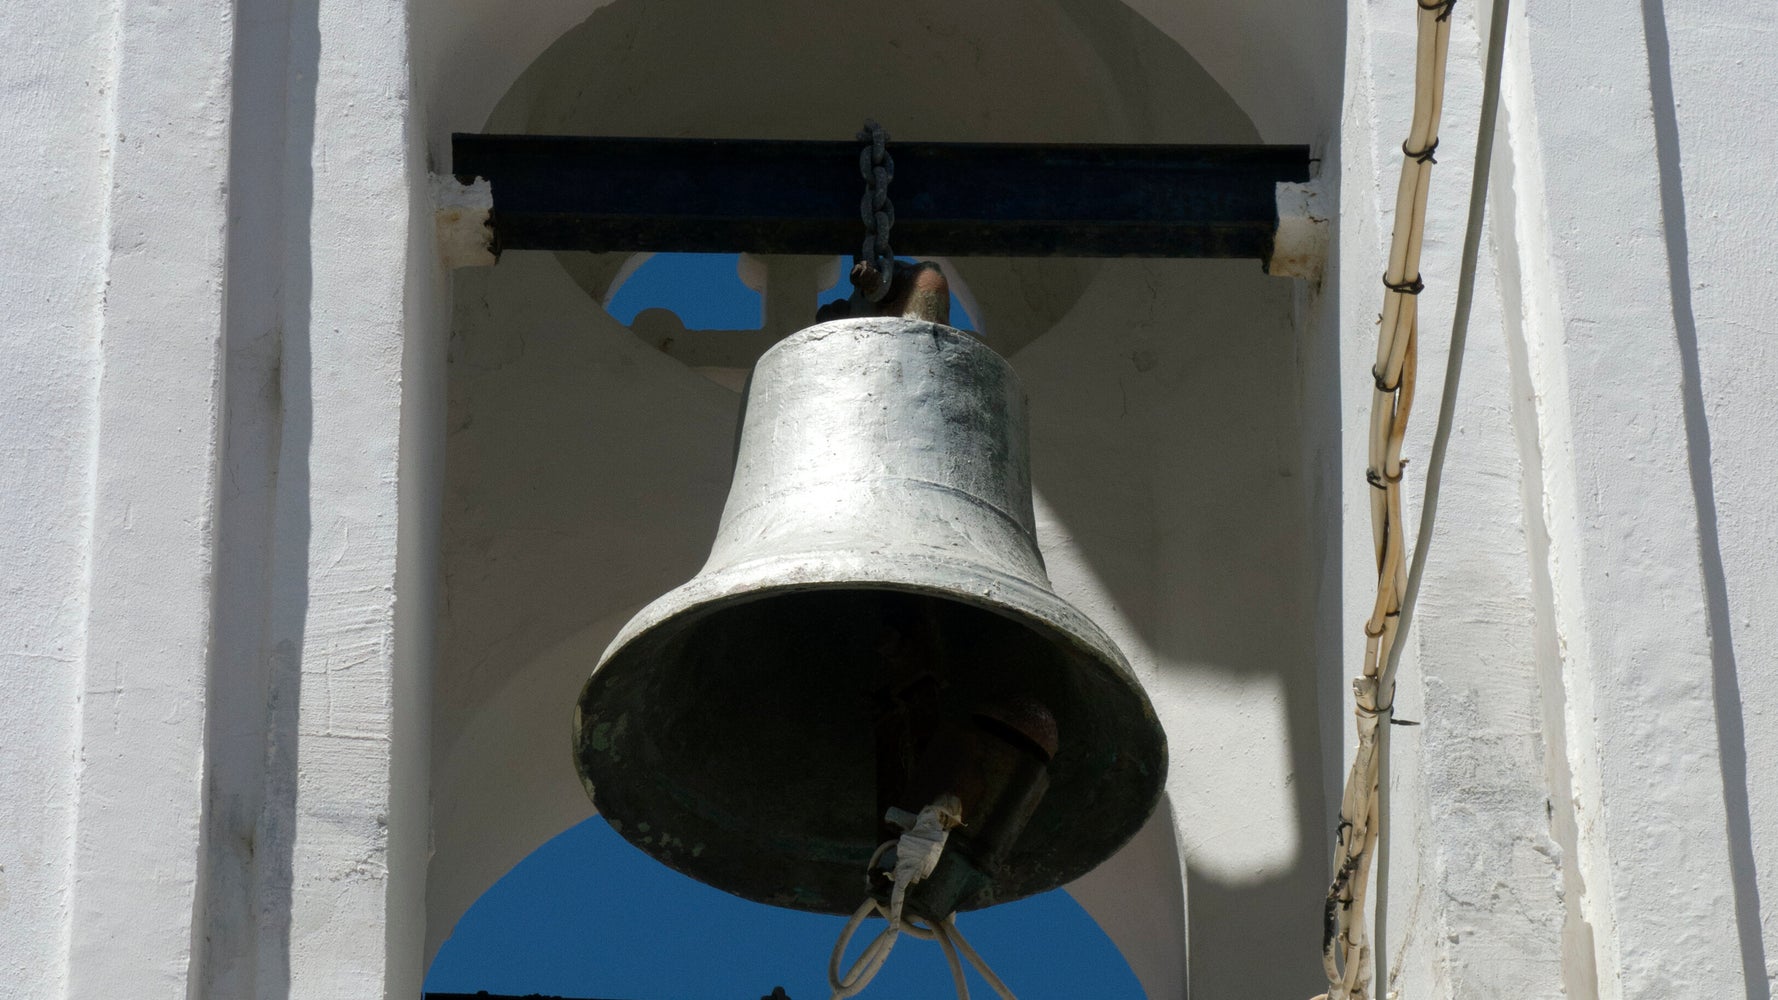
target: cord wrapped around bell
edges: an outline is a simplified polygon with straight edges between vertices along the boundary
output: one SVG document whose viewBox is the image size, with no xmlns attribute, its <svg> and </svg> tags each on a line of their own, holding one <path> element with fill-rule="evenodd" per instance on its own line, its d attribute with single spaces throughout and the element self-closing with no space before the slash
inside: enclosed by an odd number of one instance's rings
<svg viewBox="0 0 1778 1000">
<path fill-rule="evenodd" d="M 852 913 L 865 895 L 865 866 L 884 839 L 885 807 L 918 808 L 945 775 L 977 775 L 977 818 L 965 810 L 955 865 L 913 897 L 919 910 L 976 908 L 1055 888 L 1091 870 L 1135 834 L 1152 810 L 1166 774 L 1166 745 L 1151 705 L 1110 638 L 1051 589 L 1035 539 L 1022 391 L 1008 363 L 968 333 L 923 320 L 875 317 L 826 322 L 782 340 L 761 358 L 748 385 L 732 485 L 711 555 L 698 576 L 647 606 L 618 634 L 582 690 L 575 718 L 575 755 L 580 774 L 601 814 L 629 841 L 681 872 L 748 899 L 821 912 Z"/>
</svg>

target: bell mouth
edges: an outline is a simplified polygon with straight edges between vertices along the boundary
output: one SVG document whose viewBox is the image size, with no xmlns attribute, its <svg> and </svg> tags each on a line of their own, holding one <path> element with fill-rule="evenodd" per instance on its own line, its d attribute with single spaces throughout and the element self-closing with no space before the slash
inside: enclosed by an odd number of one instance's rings
<svg viewBox="0 0 1778 1000">
<path fill-rule="evenodd" d="M 919 553 L 843 555 L 827 552 L 754 560 L 700 576 L 645 608 L 615 640 L 584 687 L 577 705 L 574 744 L 578 770 L 601 814 L 631 843 L 684 874 L 755 901 L 817 912 L 850 914 L 865 896 L 864 868 L 882 838 L 879 780 L 886 765 L 882 729 L 911 689 L 925 691 L 940 715 L 961 715 L 1010 696 L 1033 699 L 1052 711 L 1058 736 L 1047 792 L 991 880 L 957 905 L 969 910 L 1049 890 L 1084 875 L 1134 836 L 1158 800 L 1167 767 L 1165 740 L 1150 704 L 1110 639 L 1066 601 L 1029 582 Z"/>
</svg>

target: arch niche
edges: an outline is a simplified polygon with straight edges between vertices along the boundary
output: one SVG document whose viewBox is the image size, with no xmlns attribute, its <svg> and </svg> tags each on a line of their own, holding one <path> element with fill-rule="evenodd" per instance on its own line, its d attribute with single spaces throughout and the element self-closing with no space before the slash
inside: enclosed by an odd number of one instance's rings
<svg viewBox="0 0 1778 1000">
<path fill-rule="evenodd" d="M 1152 997 L 1183 996 L 1187 979 L 1186 866 L 1193 867 L 1192 987 L 1252 996 L 1312 984 L 1281 964 L 1313 972 L 1323 821 L 1309 569 L 1321 551 L 1308 494 L 1293 282 L 1265 277 L 1253 261 L 968 260 L 953 261 L 991 343 L 1014 362 L 1031 393 L 1040 532 L 1056 587 L 1114 635 L 1149 686 L 1175 745 L 1169 800 L 1127 850 L 1070 890 L 1113 938 Z M 1343 8 L 1266 0 L 1237 4 L 1148 0 L 935 0 L 879 9 L 812 0 L 717 6 L 700 0 L 585 0 L 528 4 L 522 16 L 494 0 L 457 0 L 415 8 L 416 68 L 434 163 L 448 163 L 451 131 L 778 138 L 847 136 L 867 113 L 909 139 L 1037 142 L 1314 142 L 1337 123 Z M 591 813 L 569 761 L 567 731 L 572 698 L 608 640 L 637 608 L 696 572 L 708 548 L 726 489 L 738 396 L 650 347 L 605 312 L 598 299 L 624 261 L 584 255 L 510 254 L 496 268 L 459 270 L 453 278 L 441 613 L 432 734 L 433 857 L 427 881 L 427 961 L 474 899 L 531 850 Z M 1218 809 L 1200 790 L 1230 777 L 1202 771 L 1196 710 L 1232 696 L 1257 749 L 1234 763 L 1245 823 L 1207 835 L 1181 805 Z M 1188 470 L 1207 461 L 1257 485 L 1236 507 L 1285 527 L 1250 551 L 1226 551 L 1228 496 L 1191 484 Z M 1280 610 L 1266 637 L 1239 641 L 1231 602 L 1253 600 Z M 1264 566 L 1260 574 L 1224 574 L 1227 559 Z M 1276 908 L 1289 899 L 1306 911 L 1283 919 Z M 1211 914 L 1197 906 L 1200 866 Z"/>
</svg>

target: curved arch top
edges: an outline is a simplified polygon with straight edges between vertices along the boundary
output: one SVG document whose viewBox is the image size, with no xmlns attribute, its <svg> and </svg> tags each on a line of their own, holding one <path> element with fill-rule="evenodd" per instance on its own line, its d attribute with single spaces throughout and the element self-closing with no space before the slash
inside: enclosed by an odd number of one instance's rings
<svg viewBox="0 0 1778 1000">
<path fill-rule="evenodd" d="M 1104 35 L 1116 27 L 1103 14 L 1126 6 L 1190 55 L 1243 110 L 1263 141 L 1319 143 L 1330 134 L 1338 118 L 1344 50 L 1344 3 L 1305 4 L 1288 0 L 1248 0 L 1240 5 L 1201 0 L 1057 0 L 1055 14 L 1082 36 Z M 414 9 L 416 83 L 427 107 L 426 139 L 435 161 L 445 162 L 450 132 L 479 130 L 519 76 L 559 38 L 615 0 L 544 0 L 528 7 L 526 17 L 513 17 L 508 6 L 493 0 L 452 0 Z"/>
</svg>

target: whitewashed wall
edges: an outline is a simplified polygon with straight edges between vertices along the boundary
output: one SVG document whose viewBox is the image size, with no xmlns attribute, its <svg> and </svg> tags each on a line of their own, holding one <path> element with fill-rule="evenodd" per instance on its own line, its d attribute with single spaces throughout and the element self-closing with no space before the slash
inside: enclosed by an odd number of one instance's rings
<svg viewBox="0 0 1778 1000">
<path fill-rule="evenodd" d="M 424 305 L 438 283 L 408 72 L 405 7 L 367 3 L 21 4 L 6 6 L 0 108 L 19 181 L 6 193 L 5 339 L 6 526 L 4 833 L 0 835 L 0 993 L 10 997 L 414 995 L 422 972 L 416 919 L 424 885 L 426 727 L 436 475 L 441 363 L 425 343 Z"/>
<path fill-rule="evenodd" d="M 35 46 L 13 44 L 12 57 L 0 62 L 0 147 L 22 176 L 39 178 L 37 184 L 10 183 L 0 198 L 0 230 L 10 251 L 0 272 L 0 295 L 4 300 L 4 391 L 0 391 L 0 448 L 7 487 L 0 491 L 0 521 L 7 525 L 0 562 L 4 607 L 0 669 L 7 692 L 0 709 L 0 866 L 0 977 L 15 996 L 61 996 L 66 994 L 72 873 L 70 845 L 77 802 L 78 709 L 86 656 L 87 554 L 90 540 L 101 293 L 107 265 L 106 201 L 111 125 L 103 92 L 109 89 L 113 19 L 107 10 L 43 3 L 10 5 L 0 12 L 0 29 L 8 39 L 35 38 Z"/>
<path fill-rule="evenodd" d="M 211 0 L 181 5 L 15 1 L 0 9 L 0 141 L 13 172 L 1 197 L 0 580 L 0 997 L 413 997 L 441 920 L 499 872 L 427 864 L 454 829 L 430 776 L 524 702 L 469 704 L 435 682 L 451 636 L 435 639 L 445 530 L 446 352 L 455 300 L 433 256 L 427 175 L 447 162 L 449 131 L 480 129 L 527 67 L 605 3 L 551 0 L 518 15 L 492 0 Z M 1402 996 L 1770 997 L 1778 930 L 1762 903 L 1778 891 L 1778 684 L 1760 669 L 1778 655 L 1778 482 L 1772 258 L 1777 12 L 1671 0 L 1602 7 L 1541 0 L 1515 12 L 1491 223 L 1440 536 L 1404 681 L 1402 713 L 1425 724 L 1396 734 L 1399 825 L 1390 938 Z M 1166 833 L 1082 894 L 1159 997 L 1184 994 L 1185 917 L 1119 911 L 1120 887 L 1215 868 L 1192 895 L 1191 981 L 1202 996 L 1239 995 L 1244 962 L 1312 953 L 1313 897 L 1346 740 L 1345 686 L 1370 585 L 1361 454 L 1384 236 L 1410 93 L 1411 3 L 1139 3 L 1141 25 L 1185 49 L 1260 139 L 1315 143 L 1340 206 L 1335 255 L 1322 285 L 1204 271 L 1270 311 L 1262 326 L 1292 332 L 1291 356 L 1157 354 L 1135 417 L 1091 421 L 1141 479 L 1157 562 L 1136 574 L 1062 478 L 1043 497 L 1057 581 L 1146 657 L 1150 641 L 1237 661 L 1293 659 L 1278 691 L 1157 657 L 1156 694 L 1189 761 L 1175 776 Z M 1249 647 L 1221 647 L 1195 566 L 1215 551 L 1228 508 L 1166 508 L 1191 493 L 1193 377 L 1253 370 L 1294 399 L 1269 453 L 1293 480 L 1242 489 L 1295 518 L 1277 581 L 1256 574 L 1251 596 L 1290 607 L 1290 626 Z M 1039 402 L 1080 418 L 1124 391 L 1106 344 L 1145 350 L 1140 266 L 1095 281 L 1080 299 L 1114 329 L 1102 339 L 1084 312 L 1019 352 Z M 1475 5 L 1461 4 L 1426 265 L 1422 457 L 1454 277 L 1479 75 Z M 1253 811 L 1222 833 L 1209 827 L 1220 752 L 1230 773 L 1290 788 L 1288 815 Z M 1134 45 L 1105 5 L 1058 1 L 1050 26 L 1102 50 Z M 573 283 L 516 260 L 457 284 L 556 281 L 565 302 Z M 1217 726 L 1238 737 L 1284 703 L 1282 735 L 1230 748 Z M 1275 926 L 1278 940 L 1217 938 L 1217 921 Z M 1127 101 L 1150 84 L 1114 71 L 1101 81 Z M 1065 427 L 1038 425 L 1039 447 L 1069 455 Z M 915 5 L 916 16 L 965 18 L 956 5 Z M 694 508 L 721 491 L 713 479 L 685 496 Z M 1217 894 L 1218 879 L 1277 891 Z"/>
<path fill-rule="evenodd" d="M 1761 305 L 1778 300 L 1778 280 L 1751 242 L 1773 212 L 1749 187 L 1769 188 L 1773 168 L 1730 157 L 1727 134 L 1770 144 L 1778 124 L 1760 93 L 1778 70 L 1770 11 L 1728 16 L 1652 0 L 1638 8 L 1532 3 L 1512 15 L 1502 123 L 1474 328 L 1441 519 L 1400 710 L 1425 726 L 1397 732 L 1405 846 L 1398 846 L 1391 938 L 1403 996 L 1770 997 L 1777 933 L 1759 898 L 1772 896 L 1774 758 L 1758 720 L 1770 700 L 1755 666 L 1770 657 L 1772 461 L 1772 362 Z M 1348 427 L 1360 419 L 1386 203 L 1405 115 L 1411 35 L 1390 4 L 1351 8 L 1345 174 L 1346 240 L 1345 367 Z M 1431 347 L 1448 325 L 1480 69 L 1475 7 L 1459 14 L 1422 302 Z M 1363 592 L 1362 483 L 1348 479 L 1347 592 Z M 1348 464 L 1362 461 L 1362 440 L 1349 434 Z M 1429 415 L 1408 451 L 1424 455 Z M 1442 349 L 1421 358 L 1437 374 Z"/>
</svg>

